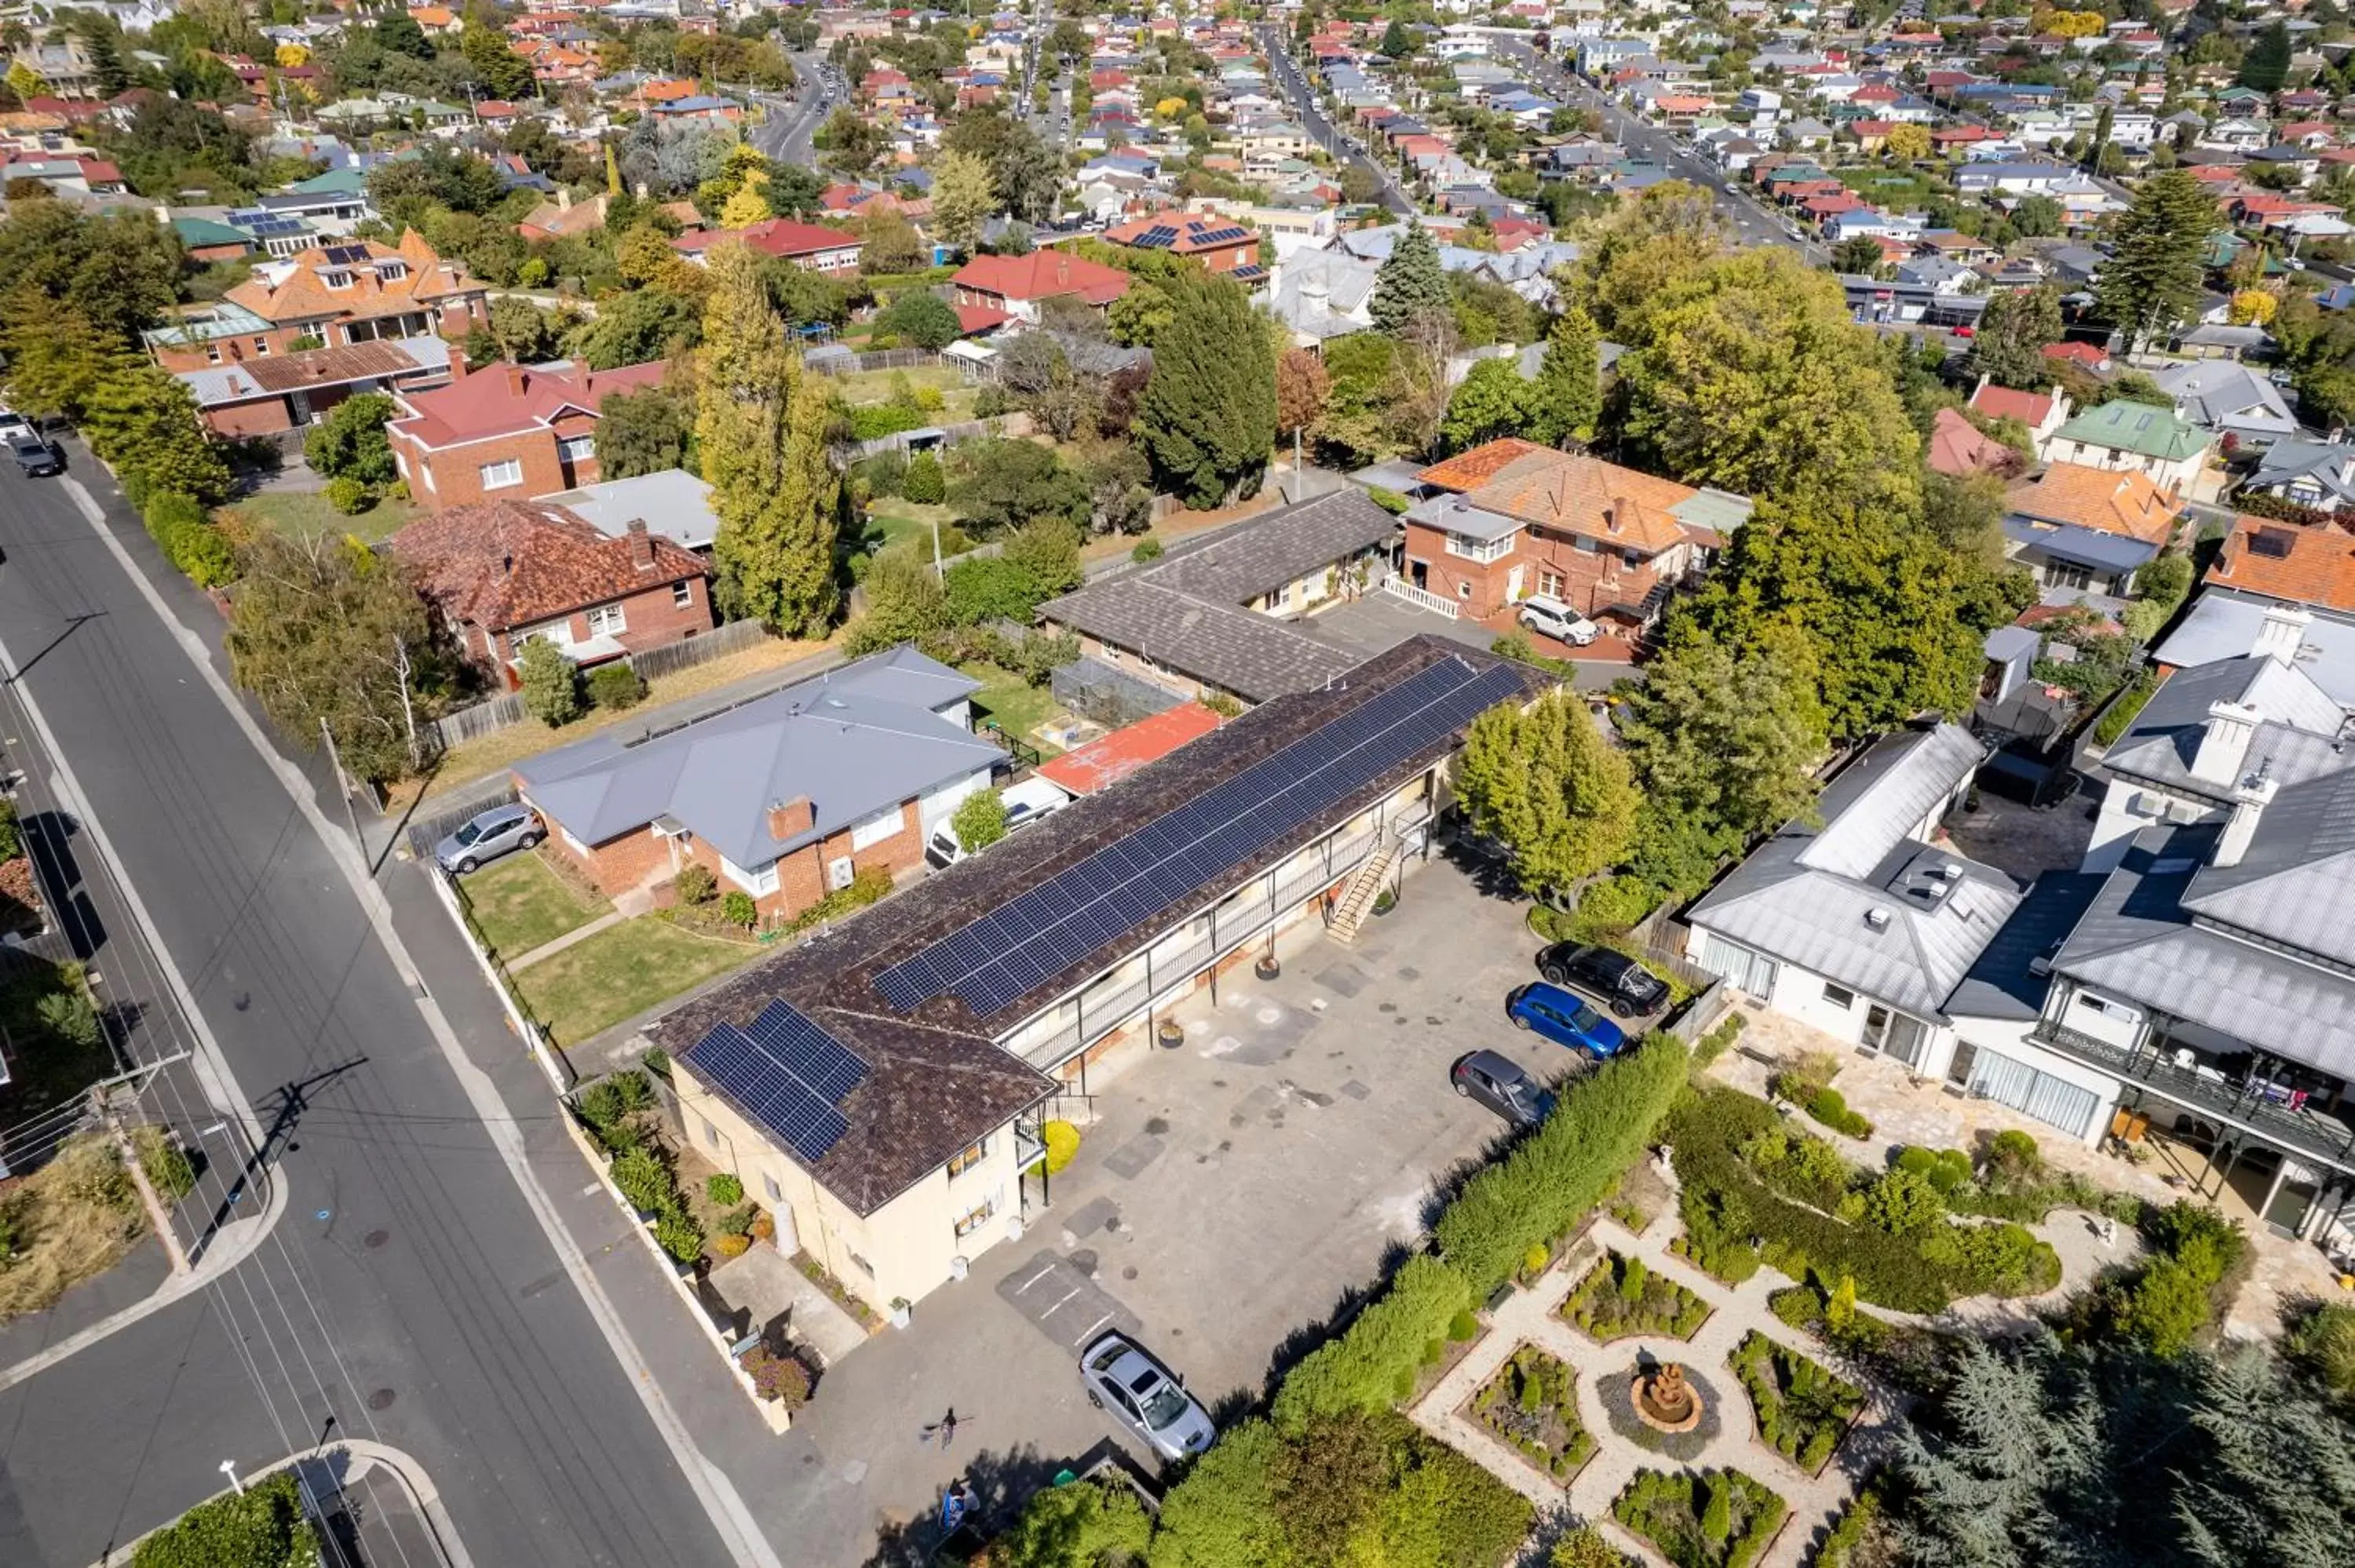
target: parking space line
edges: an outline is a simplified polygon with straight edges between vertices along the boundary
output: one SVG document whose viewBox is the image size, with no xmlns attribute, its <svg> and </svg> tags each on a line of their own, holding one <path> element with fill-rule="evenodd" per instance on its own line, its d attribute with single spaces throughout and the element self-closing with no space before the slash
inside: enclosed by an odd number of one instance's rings
<svg viewBox="0 0 2355 1568">
<path fill-rule="evenodd" d="M 1051 1316 L 1081 1293 L 1083 1286 L 1075 1286 L 1053 1304 L 1046 1308 L 1041 1314 L 1041 1319 Z"/>
<path fill-rule="evenodd" d="M 1071 1342 L 1076 1346 L 1083 1344 L 1095 1335 L 1100 1330 L 1112 1321 L 1114 1314 L 1107 1312 L 1101 1316 L 1085 1330 Z"/>
<path fill-rule="evenodd" d="M 1039 1280 L 1055 1272 L 1058 1266 L 1058 1261 L 1050 1259 L 1028 1279 L 1016 1287 L 1018 1293 L 1026 1291 Z"/>
</svg>

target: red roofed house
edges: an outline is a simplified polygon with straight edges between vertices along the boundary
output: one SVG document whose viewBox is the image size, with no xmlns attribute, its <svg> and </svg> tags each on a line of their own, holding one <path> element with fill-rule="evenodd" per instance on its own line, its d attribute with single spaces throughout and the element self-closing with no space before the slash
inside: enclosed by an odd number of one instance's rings
<svg viewBox="0 0 2355 1568">
<path fill-rule="evenodd" d="M 435 334 L 455 342 L 487 322 L 485 288 L 456 260 L 443 260 L 414 230 L 404 231 L 398 248 L 359 239 L 340 240 L 259 264 L 247 281 L 229 290 L 222 298 L 267 324 L 252 335 L 253 357 L 289 353 L 304 339 L 326 346 Z M 220 355 L 199 346 L 155 355 L 165 368 L 177 371 L 218 362 Z M 227 344 L 229 357 L 243 358 L 248 345 L 242 338 Z"/>
<path fill-rule="evenodd" d="M 2018 451 L 1982 433 L 1957 408 L 1940 408 L 1934 417 L 1926 460 L 1928 467 L 1934 471 L 1955 479 L 1985 473 L 2010 479 L 2026 465 Z"/>
<path fill-rule="evenodd" d="M 713 625 L 703 559 L 634 521 L 622 535 L 609 535 L 567 507 L 500 499 L 459 506 L 411 523 L 391 537 L 387 547 L 417 569 L 419 583 L 471 660 L 493 671 L 509 690 L 520 685 L 517 662 L 525 642 L 537 636 L 555 643 L 581 665 L 591 665 L 691 638 Z"/>
<path fill-rule="evenodd" d="M 502 492 L 518 498 L 549 494 L 597 481 L 594 433 L 599 409 L 608 395 L 662 384 L 667 366 L 655 362 L 600 372 L 579 368 L 558 373 L 501 363 L 455 376 L 448 386 L 428 392 L 394 395 L 401 413 L 385 427 L 397 465 L 416 501 L 436 511 L 464 506 Z"/>
<path fill-rule="evenodd" d="M 1103 237 L 1109 243 L 1135 249 L 1155 249 L 1195 259 L 1211 272 L 1240 273 L 1248 269 L 1255 278 L 1259 269 L 1259 235 L 1254 229 L 1220 216 L 1172 210 L 1133 218 L 1105 230 Z"/>
<path fill-rule="evenodd" d="M 1039 766 L 1038 774 L 1075 796 L 1088 795 L 1115 783 L 1193 740 L 1218 728 L 1223 721 L 1218 714 L 1198 703 L 1185 703 L 1122 727 Z"/>
<path fill-rule="evenodd" d="M 858 237 L 843 231 L 783 218 L 771 218 L 751 224 L 740 230 L 704 230 L 679 236 L 671 241 L 672 247 L 698 263 L 705 263 L 713 245 L 737 239 L 766 254 L 793 260 L 804 270 L 836 275 L 857 270 L 861 242 Z"/>
<path fill-rule="evenodd" d="M 2034 449 L 2041 454 L 2046 440 L 2065 422 L 2071 411 L 2067 396 L 2057 389 L 2048 392 L 2031 392 L 1996 386 L 1983 376 L 1969 400 L 1969 407 L 1988 418 L 2014 418 L 2027 429 Z"/>
<path fill-rule="evenodd" d="M 1100 311 L 1125 293 L 1130 282 L 1129 273 L 1050 248 L 1023 256 L 986 255 L 974 257 L 951 277 L 954 304 L 989 306 L 1026 321 L 1037 321 L 1041 302 L 1051 298 L 1075 298 Z"/>
</svg>

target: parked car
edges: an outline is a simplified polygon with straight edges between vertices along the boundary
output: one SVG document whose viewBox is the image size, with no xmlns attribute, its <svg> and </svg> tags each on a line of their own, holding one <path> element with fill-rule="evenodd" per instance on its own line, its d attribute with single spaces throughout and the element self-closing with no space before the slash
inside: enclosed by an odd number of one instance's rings
<svg viewBox="0 0 2355 1568">
<path fill-rule="evenodd" d="M 1001 792 L 1008 835 L 1035 822 L 1069 804 L 1072 797 L 1050 780 L 1034 778 L 1011 786 Z M 944 869 L 963 859 L 969 853 L 962 846 L 951 820 L 943 820 L 927 841 L 925 860 L 933 869 Z"/>
<path fill-rule="evenodd" d="M 1615 1054 L 1625 1043 L 1625 1034 L 1619 1027 L 1578 996 L 1550 984 L 1537 982 L 1520 988 L 1508 997 L 1508 1012 L 1516 1024 L 1600 1061 Z"/>
<path fill-rule="evenodd" d="M 490 809 L 476 815 L 435 845 L 435 858 L 445 871 L 462 874 L 473 872 L 481 864 L 517 850 L 530 849 L 546 836 L 538 818 L 528 807 L 512 804 Z"/>
<path fill-rule="evenodd" d="M 0 440 L 13 441 L 21 436 L 38 436 L 37 427 L 27 417 L 17 411 L 0 408 Z"/>
<path fill-rule="evenodd" d="M 1098 1338 L 1082 1353 L 1081 1367 L 1083 1386 L 1092 1404 L 1111 1413 L 1164 1459 L 1177 1461 L 1207 1449 L 1215 1436 L 1215 1428 L 1204 1408 L 1183 1388 L 1182 1381 L 1152 1354 L 1124 1334 L 1115 1330 Z"/>
<path fill-rule="evenodd" d="M 1555 1097 L 1518 1065 L 1496 1052 L 1478 1049 L 1461 1057 L 1452 1065 L 1449 1077 L 1456 1094 L 1476 1099 L 1516 1127 L 1530 1127 L 1543 1120 L 1552 1108 Z"/>
<path fill-rule="evenodd" d="M 61 473 L 65 466 L 62 450 L 29 427 L 23 432 L 7 438 L 10 453 L 20 471 L 28 477 L 41 477 Z"/>
<path fill-rule="evenodd" d="M 1665 1004 L 1670 995 L 1668 985 L 1636 960 L 1612 949 L 1594 945 L 1564 942 L 1550 945 L 1538 955 L 1537 967 L 1544 980 L 1556 986 L 1577 986 L 1598 995 L 1615 1015 L 1624 1018 L 1650 1014 Z"/>
<path fill-rule="evenodd" d="M 1592 643 L 1600 633 L 1595 624 L 1558 599 L 1539 595 L 1522 601 L 1517 619 L 1522 627 L 1567 644 L 1582 647 Z"/>
</svg>

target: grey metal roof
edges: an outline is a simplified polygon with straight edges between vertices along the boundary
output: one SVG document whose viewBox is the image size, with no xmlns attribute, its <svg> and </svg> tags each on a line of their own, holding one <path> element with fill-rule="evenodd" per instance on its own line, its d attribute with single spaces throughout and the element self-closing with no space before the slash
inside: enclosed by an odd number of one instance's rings
<svg viewBox="0 0 2355 1568">
<path fill-rule="evenodd" d="M 2221 800 L 2230 797 L 2231 787 L 2196 779 L 2190 769 L 2213 703 L 2237 703 L 2266 716 L 2250 741 L 2243 772 L 2264 771 L 2284 788 L 2355 765 L 2355 752 L 2341 756 L 2332 746 L 2343 717 L 2342 710 L 2300 670 L 2269 657 L 2246 655 L 2179 671 L 2160 684 L 2130 728 L 2102 759 L 2109 772 L 2188 793 Z"/>
<path fill-rule="evenodd" d="M 2270 380 L 2235 361 L 2199 359 L 2161 371 L 2154 379 L 2186 416 L 2209 428 L 2220 429 L 2229 424 L 2243 429 L 2257 425 L 2289 432 L 2298 428 L 2279 390 Z"/>
<path fill-rule="evenodd" d="M 2189 909 L 2213 920 L 2355 967 L 2355 771 L 2339 771 L 2280 789 L 2265 808 L 2239 862 L 2231 867 L 2208 865 L 2196 875 L 2182 901 Z"/>
<path fill-rule="evenodd" d="M 1819 801 L 1820 829 L 1804 817 L 1787 824 L 1701 899 L 1690 914 L 1690 923 L 1923 1018 L 1934 1020 L 2020 901 L 2019 886 L 2002 872 L 1913 840 L 1910 832 L 1978 766 L 1986 753 L 1976 739 L 1954 725 L 1887 736 L 1836 779 Z"/>
<path fill-rule="evenodd" d="M 2265 613 L 2281 601 L 2211 586 L 2198 596 L 2187 615 L 2152 655 L 2158 663 L 2186 669 L 2239 657 L 2252 651 Z M 2294 663 L 2328 698 L 2343 707 L 2355 708 L 2355 622 L 2323 607 L 2308 607 L 2314 618 L 2304 630 L 2303 643 Z"/>
<path fill-rule="evenodd" d="M 2355 1077 L 2355 980 L 2190 922 L 2181 901 L 2211 853 L 2218 830 L 2209 825 L 2146 829 L 2139 834 L 2053 962 L 2053 968 L 2089 987 L 2343 1077 Z"/>
<path fill-rule="evenodd" d="M 2098 874 L 2055 869 L 2040 876 L 1945 1002 L 1945 1011 L 1951 1017 L 1967 1016 L 2030 1021 L 2039 1017 L 2050 985 L 2050 974 L 2034 972 L 2034 961 L 2053 952 L 2074 929 L 2101 890 L 2106 878 Z"/>
<path fill-rule="evenodd" d="M 711 485 L 684 470 L 674 469 L 620 480 L 600 482 L 544 498 L 568 507 L 611 537 L 625 535 L 632 521 L 644 520 L 650 529 L 691 550 L 710 548 L 719 524 L 710 503 Z"/>
<path fill-rule="evenodd" d="M 2311 478 L 2339 501 L 2355 501 L 2355 446 L 2336 442 L 2286 440 L 2275 442 L 2263 455 L 2255 471 L 2245 482 L 2250 490 L 2270 490 L 2303 478 Z"/>
<path fill-rule="evenodd" d="M 1470 503 L 1462 494 L 1449 493 L 1433 495 L 1420 502 L 1405 514 L 1411 521 L 1487 544 L 1507 539 L 1523 529 L 1522 520 L 1487 511 Z"/>
<path fill-rule="evenodd" d="M 2001 526 L 2007 538 L 2022 546 L 2053 557 L 2111 571 L 2131 570 L 2149 562 L 2158 553 L 2158 546 L 2127 536 L 2068 524 L 2040 521 L 2016 514 L 2005 516 Z"/>
<path fill-rule="evenodd" d="M 517 766 L 532 804 L 584 843 L 599 844 L 667 815 L 748 872 L 932 789 L 992 768 L 1005 754 L 932 709 L 979 685 L 909 649 L 897 649 L 666 733 L 631 743 L 601 735 Z M 766 815 L 771 805 L 806 797 L 813 804 L 814 828 L 782 840 L 770 833 Z"/>
</svg>

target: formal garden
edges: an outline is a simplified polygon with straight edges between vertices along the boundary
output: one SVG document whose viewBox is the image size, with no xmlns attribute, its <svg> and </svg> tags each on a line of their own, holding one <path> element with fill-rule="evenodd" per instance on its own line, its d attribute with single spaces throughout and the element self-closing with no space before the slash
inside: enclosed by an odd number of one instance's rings
<svg viewBox="0 0 2355 1568">
<path fill-rule="evenodd" d="M 1642 1259 L 1608 1253 L 1586 1276 L 1563 1302 L 1561 1315 L 1601 1344 L 1637 1336 L 1690 1340 L 1710 1317 L 1710 1305 L 1671 1279 L 1650 1271 Z"/>
<path fill-rule="evenodd" d="M 1468 1408 L 1475 1421 L 1554 1478 L 1565 1484 L 1593 1454 L 1597 1444 L 1582 1425 L 1574 1392 L 1575 1372 L 1567 1363 L 1534 1345 L 1523 1345 L 1475 1395 Z"/>
<path fill-rule="evenodd" d="M 1758 1561 L 1781 1528 L 1788 1509 L 1770 1489 L 1739 1471 L 1731 1468 L 1708 1472 L 1646 1470 L 1639 1473 L 1612 1506 L 1612 1516 L 1679 1568 L 1743 1568 Z"/>
</svg>

